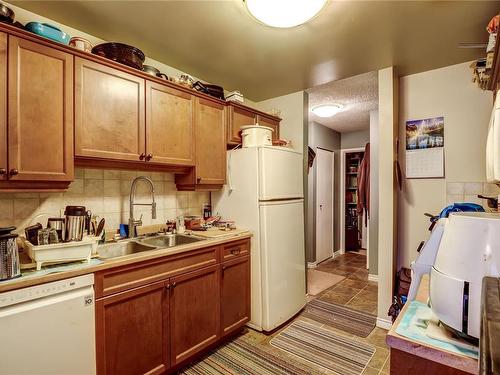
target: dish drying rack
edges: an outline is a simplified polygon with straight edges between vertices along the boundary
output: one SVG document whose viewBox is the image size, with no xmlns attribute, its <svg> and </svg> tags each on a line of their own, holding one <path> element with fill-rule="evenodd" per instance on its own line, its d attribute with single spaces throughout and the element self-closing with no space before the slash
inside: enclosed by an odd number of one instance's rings
<svg viewBox="0 0 500 375">
<path fill-rule="evenodd" d="M 82 241 L 65 242 L 45 245 L 34 245 L 25 238 L 20 236 L 24 248 L 29 256 L 36 264 L 36 269 L 37 271 L 41 270 L 42 265 L 48 263 L 62 263 L 83 260 L 90 262 L 92 255 L 96 253 L 99 239 L 99 237 L 87 236 L 82 239 Z"/>
</svg>

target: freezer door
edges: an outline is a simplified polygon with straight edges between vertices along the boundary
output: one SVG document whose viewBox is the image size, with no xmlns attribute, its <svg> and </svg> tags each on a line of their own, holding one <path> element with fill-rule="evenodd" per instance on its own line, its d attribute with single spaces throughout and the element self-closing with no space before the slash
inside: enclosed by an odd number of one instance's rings
<svg viewBox="0 0 500 375">
<path fill-rule="evenodd" d="M 260 204 L 261 254 L 263 307 L 263 330 L 269 331 L 277 327 L 292 317 L 304 307 L 306 302 L 305 275 L 304 221 L 303 216 L 303 200 L 290 200 L 279 202 L 266 202 Z"/>
<path fill-rule="evenodd" d="M 297 198 L 303 198 L 303 158 L 302 154 L 292 150 L 274 147 L 261 147 L 259 151 L 259 200 L 271 200 Z"/>
</svg>

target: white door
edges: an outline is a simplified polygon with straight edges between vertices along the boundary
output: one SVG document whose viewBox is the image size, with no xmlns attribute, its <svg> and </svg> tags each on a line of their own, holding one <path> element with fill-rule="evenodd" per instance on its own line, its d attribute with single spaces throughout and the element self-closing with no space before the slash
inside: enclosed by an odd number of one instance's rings
<svg viewBox="0 0 500 375">
<path fill-rule="evenodd" d="M 305 272 L 304 217 L 303 199 L 298 200 L 292 200 L 265 202 L 260 203 L 260 242 L 261 254 L 263 314 L 262 329 L 269 332 L 291 318 L 303 308 L 306 303 Z"/>
<path fill-rule="evenodd" d="M 333 256 L 334 249 L 333 206 L 334 184 L 334 152 L 318 148 L 316 150 L 316 242 L 316 262 L 319 263 Z"/>
<path fill-rule="evenodd" d="M 259 197 L 260 201 L 267 200 L 288 199 L 303 198 L 303 155 L 295 151 L 287 149 L 275 147 L 259 147 Z"/>
</svg>

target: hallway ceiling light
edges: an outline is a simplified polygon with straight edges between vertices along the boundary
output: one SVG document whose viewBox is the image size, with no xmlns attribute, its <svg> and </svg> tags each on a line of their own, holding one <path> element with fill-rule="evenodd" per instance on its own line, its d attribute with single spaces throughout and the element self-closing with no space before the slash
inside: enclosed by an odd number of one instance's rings
<svg viewBox="0 0 500 375">
<path fill-rule="evenodd" d="M 328 0 L 244 0 L 247 8 L 251 15 L 261 22 L 269 26 L 280 28 L 288 28 L 300 25 L 310 20 L 319 13 Z"/>
<path fill-rule="evenodd" d="M 331 117 L 335 115 L 340 112 L 343 108 L 343 106 L 339 104 L 325 104 L 321 105 L 317 105 L 310 110 L 316 115 L 320 117 Z"/>
</svg>

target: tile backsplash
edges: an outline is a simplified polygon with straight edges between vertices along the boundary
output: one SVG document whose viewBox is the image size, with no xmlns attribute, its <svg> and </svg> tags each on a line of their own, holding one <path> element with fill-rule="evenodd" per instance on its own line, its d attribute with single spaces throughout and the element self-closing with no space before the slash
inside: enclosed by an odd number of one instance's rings
<svg viewBox="0 0 500 375">
<path fill-rule="evenodd" d="M 446 187 L 446 200 L 448 204 L 463 202 L 475 203 L 483 206 L 488 211 L 487 201 L 477 197 L 479 194 L 490 197 L 497 197 L 500 193 L 500 187 L 494 184 L 482 182 L 447 182 Z"/>
<path fill-rule="evenodd" d="M 155 189 L 155 197 L 157 205 L 157 219 L 151 219 L 151 208 L 147 206 L 135 206 L 134 215 L 136 219 L 143 215 L 142 221 L 144 225 L 165 223 L 167 219 L 175 219 L 177 215 L 194 214 L 201 215 L 203 203 L 209 203 L 210 199 L 209 193 L 203 192 L 177 192 L 173 173 L 130 171 L 91 169 L 77 169 L 75 171 L 75 180 L 66 192 L 62 193 L 0 193 L 0 227 L 14 225 L 19 233 L 23 233 L 26 226 L 39 222 L 45 226 L 48 217 L 58 216 L 63 214 L 66 205 L 82 205 L 91 210 L 93 214 L 106 219 L 106 227 L 107 231 L 117 229 L 120 223 L 127 223 L 129 216 L 129 196 L 131 183 L 136 176 L 149 176 L 153 181 Z M 151 201 L 148 184 L 139 181 L 137 187 L 135 203 L 147 203 Z"/>
</svg>

